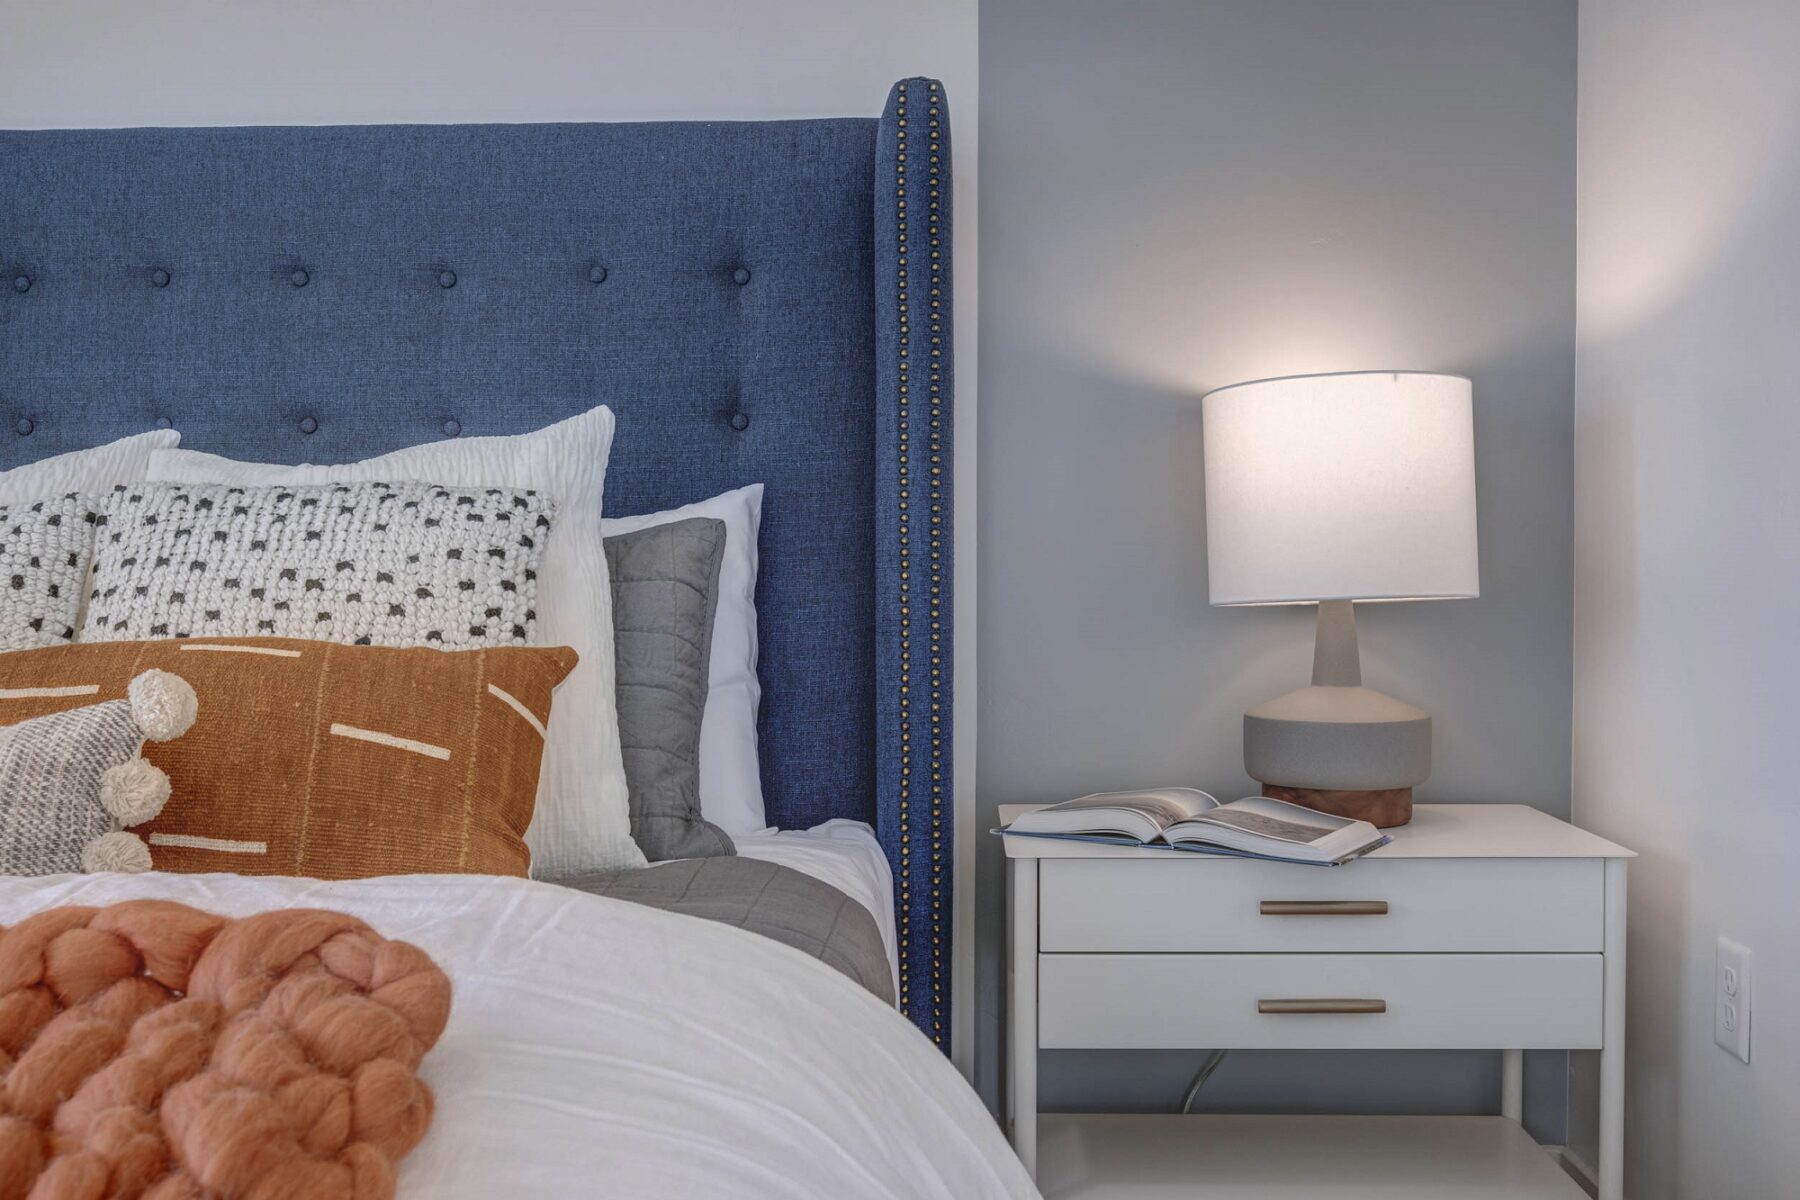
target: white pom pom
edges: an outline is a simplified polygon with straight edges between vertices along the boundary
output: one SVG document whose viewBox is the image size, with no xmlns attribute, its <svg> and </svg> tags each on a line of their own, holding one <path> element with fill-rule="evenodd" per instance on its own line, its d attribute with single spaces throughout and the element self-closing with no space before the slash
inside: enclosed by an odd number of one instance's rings
<svg viewBox="0 0 1800 1200">
<path fill-rule="evenodd" d="M 179 736 L 190 729 L 197 716 L 198 702 L 193 688 L 181 677 L 153 668 L 137 676 L 128 684 L 128 695 L 134 715 L 146 739 L 153 741 L 165 741 Z"/>
<path fill-rule="evenodd" d="M 170 781 L 163 771 L 143 758 L 136 758 L 103 770 L 99 782 L 99 796 L 102 806 L 123 825 L 132 826 L 151 820 L 161 812 L 170 794 Z"/>
<path fill-rule="evenodd" d="M 113 831 L 99 836 L 88 842 L 82 851 L 82 863 L 84 871 L 91 873 L 107 872 L 138 873 L 149 871 L 152 866 L 151 853 L 147 844 L 137 835 L 122 831 Z"/>
</svg>

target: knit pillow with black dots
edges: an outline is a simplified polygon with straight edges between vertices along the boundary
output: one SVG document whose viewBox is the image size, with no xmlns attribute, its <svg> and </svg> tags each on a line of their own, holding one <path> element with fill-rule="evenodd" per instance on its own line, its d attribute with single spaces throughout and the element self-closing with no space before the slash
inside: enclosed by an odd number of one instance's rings
<svg viewBox="0 0 1800 1200">
<path fill-rule="evenodd" d="M 0 506 L 0 649 L 15 650 L 62 644 L 74 638 L 81 604 L 83 582 L 93 556 L 95 515 L 90 501 L 72 494 L 55 499 Z"/>
<path fill-rule="evenodd" d="M 102 502 L 88 610 L 78 641 L 271 636 L 397 647 L 429 645 L 458 649 L 533 644 L 539 563 L 551 529 L 553 503 L 532 490 L 460 489 L 417 483 L 365 483 L 267 487 L 162 483 L 121 485 Z"/>
</svg>

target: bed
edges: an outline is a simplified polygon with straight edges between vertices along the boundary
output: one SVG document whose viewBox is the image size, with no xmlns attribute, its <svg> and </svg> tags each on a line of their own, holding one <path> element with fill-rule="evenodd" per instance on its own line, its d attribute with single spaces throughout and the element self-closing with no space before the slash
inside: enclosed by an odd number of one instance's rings
<svg viewBox="0 0 1800 1200">
<path fill-rule="evenodd" d="M 0 131 L 0 469 L 158 426 L 181 430 L 183 447 L 266 462 L 344 462 L 435 439 L 520 433 L 607 403 L 619 424 L 604 496 L 608 515 L 662 510 L 754 481 L 765 483 L 757 605 L 761 780 L 771 831 L 742 839 L 741 858 L 817 879 L 875 917 L 890 996 L 800 948 L 593 889 L 482 877 L 412 876 L 348 883 L 210 876 L 3 882 L 0 925 L 36 904 L 153 892 L 226 912 L 326 901 L 465 967 L 436 1079 L 442 1123 L 401 1177 L 419 1195 L 475 1194 L 526 1165 L 486 1142 L 531 1125 L 556 1141 L 524 1145 L 548 1194 L 599 1169 L 661 1195 L 713 1194 L 735 1170 L 756 1195 L 1029 1195 L 1030 1185 L 947 1060 L 951 947 L 951 296 L 949 113 L 937 81 L 896 83 L 881 117 L 770 122 Z M 620 1029 L 650 977 L 683 1002 Z M 510 1041 L 495 1030 L 510 1012 L 530 1012 L 539 1035 Z M 593 1092 L 621 1070 L 637 1082 L 604 1101 Z M 574 961 L 580 970 L 555 984 L 531 972 Z M 597 1120 L 619 1136 L 574 1149 Z M 678 1142 L 691 1175 L 662 1175 Z M 533 1091 L 554 1073 L 572 1092 Z"/>
</svg>

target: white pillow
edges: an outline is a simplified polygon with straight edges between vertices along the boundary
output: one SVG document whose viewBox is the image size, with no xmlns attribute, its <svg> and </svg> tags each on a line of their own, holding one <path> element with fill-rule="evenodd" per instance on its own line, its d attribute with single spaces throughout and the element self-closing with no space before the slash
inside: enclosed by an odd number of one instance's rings
<svg viewBox="0 0 1800 1200">
<path fill-rule="evenodd" d="M 573 646 L 582 660 L 558 690 L 552 710 L 536 808 L 526 835 L 534 877 L 550 879 L 581 872 L 644 865 L 646 860 L 629 835 L 629 807 L 618 732 L 610 587 L 600 528 L 604 477 L 615 423 L 604 406 L 531 433 L 507 437 L 470 437 L 427 443 L 351 464 L 285 466 L 245 463 L 185 450 L 160 450 L 151 457 L 152 480 L 256 485 L 378 481 L 420 481 L 458 487 L 533 488 L 556 502 L 557 514 L 544 555 L 538 597 L 538 644 Z"/>
<path fill-rule="evenodd" d="M 96 448 L 67 452 L 0 472 L 0 504 L 34 501 L 73 492 L 104 494 L 118 484 L 144 481 L 147 476 L 149 456 L 157 449 L 178 446 L 180 434 L 172 430 L 155 430 L 124 438 Z"/>
<path fill-rule="evenodd" d="M 709 689 L 702 719 L 699 755 L 702 816 L 734 836 L 767 829 L 760 774 L 757 732 L 760 692 L 757 674 L 757 624 L 755 597 L 758 566 L 758 542 L 763 485 L 758 483 L 672 510 L 638 516 L 604 519 L 600 525 L 603 538 L 689 518 L 712 518 L 724 521 L 726 532 L 709 666 Z"/>
</svg>

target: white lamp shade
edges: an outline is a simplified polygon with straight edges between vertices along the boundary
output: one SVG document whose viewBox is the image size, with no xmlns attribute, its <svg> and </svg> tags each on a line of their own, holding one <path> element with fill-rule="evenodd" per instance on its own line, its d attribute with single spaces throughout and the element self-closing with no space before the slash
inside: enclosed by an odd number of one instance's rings
<svg viewBox="0 0 1800 1200">
<path fill-rule="evenodd" d="M 1465 377 L 1411 372 L 1360 372 L 1262 380 L 1216 390 L 1203 397 L 1204 455 L 1210 598 L 1214 605 L 1300 603 L 1334 599 L 1377 600 L 1464 598 L 1479 595 L 1471 383 Z"/>
</svg>

